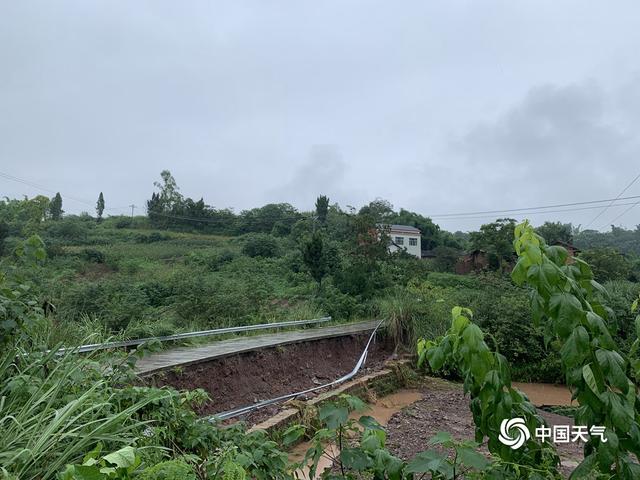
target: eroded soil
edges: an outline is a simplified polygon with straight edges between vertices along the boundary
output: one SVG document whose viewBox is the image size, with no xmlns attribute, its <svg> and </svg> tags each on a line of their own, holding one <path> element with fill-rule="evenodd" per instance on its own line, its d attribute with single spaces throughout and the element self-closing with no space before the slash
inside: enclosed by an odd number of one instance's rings
<svg viewBox="0 0 640 480">
<path fill-rule="evenodd" d="M 260 401 L 322 385 L 349 373 L 355 366 L 367 342 L 369 334 L 338 337 L 299 343 L 230 356 L 156 374 L 148 379 L 148 383 L 158 386 L 168 385 L 181 390 L 186 389 L 202 388 L 209 393 L 211 400 L 197 411 L 201 415 L 210 415 L 246 406 Z M 370 347 L 366 363 L 359 374 L 363 375 L 381 368 L 385 360 L 391 356 L 393 349 L 377 338 Z M 248 415 L 236 418 L 251 424 L 256 423 L 277 413 L 281 406 L 269 406 Z M 304 399 L 312 398 L 312 393 Z"/>
</svg>

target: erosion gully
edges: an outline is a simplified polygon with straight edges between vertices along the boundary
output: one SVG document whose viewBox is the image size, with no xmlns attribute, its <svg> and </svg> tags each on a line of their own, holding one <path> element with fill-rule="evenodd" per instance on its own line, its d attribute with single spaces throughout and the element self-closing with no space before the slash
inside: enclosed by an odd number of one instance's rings
<svg viewBox="0 0 640 480">
<path fill-rule="evenodd" d="M 206 415 L 251 404 L 266 399 L 311 387 L 339 377 L 353 368 L 367 341 L 369 335 L 351 335 L 248 352 L 163 372 L 145 380 L 152 385 L 170 385 L 179 389 L 205 388 L 212 400 L 198 410 L 200 414 Z M 460 385 L 433 379 L 416 389 L 402 389 L 376 399 L 365 414 L 373 417 L 382 425 L 387 427 L 389 450 L 403 458 L 409 458 L 425 448 L 428 438 L 440 430 L 450 431 L 456 437 L 473 439 L 473 424 L 468 405 L 468 398 L 464 396 Z M 514 383 L 514 386 L 525 392 L 535 406 L 571 406 L 571 394 L 564 386 L 528 383 Z M 382 369 L 393 352 L 392 346 L 378 339 L 370 349 L 367 363 L 360 375 L 364 376 Z M 257 424 L 275 415 L 283 406 L 272 406 L 240 418 L 249 425 Z M 336 446 L 329 445 L 318 469 L 319 473 L 331 466 L 330 457 L 337 456 Z M 310 443 L 301 443 L 291 451 L 290 460 L 301 461 Z M 578 449 L 561 454 L 574 467 L 580 459 L 581 453 Z M 545 413 L 545 418 L 552 422 L 566 422 L 568 418 Z M 300 477 L 310 480 L 308 468 L 300 472 Z M 316 395 L 312 395 L 301 400 L 309 400 Z"/>
</svg>

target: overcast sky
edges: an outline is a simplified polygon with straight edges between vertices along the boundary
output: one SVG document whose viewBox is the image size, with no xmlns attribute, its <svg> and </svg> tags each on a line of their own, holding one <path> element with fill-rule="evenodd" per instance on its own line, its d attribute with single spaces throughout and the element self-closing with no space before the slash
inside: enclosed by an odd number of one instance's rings
<svg viewBox="0 0 640 480">
<path fill-rule="evenodd" d="M 563 1 L 312 1 L 20 1 L 0 2 L 0 171 L 93 204 L 102 190 L 109 209 L 136 204 L 140 213 L 162 168 L 172 171 L 183 194 L 238 211 L 272 202 L 288 202 L 301 209 L 310 210 L 317 195 L 323 193 L 342 205 L 360 206 L 377 197 L 426 215 L 526 207 L 614 198 L 640 171 L 640 3 L 634 0 L 607 2 Z M 589 225 L 597 209 L 529 216 L 535 224 L 550 219 Z M 49 193 L 0 177 L 0 195 L 12 197 Z M 492 219 L 433 219 L 447 229 L 474 229 Z M 591 228 L 605 227 L 628 206 L 612 207 L 592 223 Z M 640 204 L 615 222 L 633 229 L 640 221 Z M 66 197 L 64 210 L 75 213 L 92 208 Z M 623 196 L 640 195 L 640 179 Z"/>
</svg>

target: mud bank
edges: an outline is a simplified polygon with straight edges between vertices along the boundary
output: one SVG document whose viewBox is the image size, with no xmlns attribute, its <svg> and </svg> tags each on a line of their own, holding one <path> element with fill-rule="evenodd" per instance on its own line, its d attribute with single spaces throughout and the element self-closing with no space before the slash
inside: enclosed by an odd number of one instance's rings
<svg viewBox="0 0 640 480">
<path fill-rule="evenodd" d="M 202 388 L 209 393 L 211 400 L 197 411 L 201 415 L 208 415 L 238 408 L 278 396 L 310 388 L 330 382 L 351 371 L 361 355 L 369 336 L 365 334 L 330 338 L 253 351 L 200 363 L 186 367 L 158 373 L 146 379 L 147 383 L 156 386 L 171 386 L 178 389 Z M 366 364 L 359 374 L 363 375 L 378 370 L 393 352 L 392 346 L 377 337 L 370 347 Z M 237 418 L 252 424 L 275 414 L 281 406 L 270 406 L 243 417 Z"/>
</svg>

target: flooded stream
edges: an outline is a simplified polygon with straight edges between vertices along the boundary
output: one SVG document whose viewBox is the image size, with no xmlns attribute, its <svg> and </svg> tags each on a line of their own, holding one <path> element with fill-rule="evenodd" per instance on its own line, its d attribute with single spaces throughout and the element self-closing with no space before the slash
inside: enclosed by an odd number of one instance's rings
<svg viewBox="0 0 640 480">
<path fill-rule="evenodd" d="M 531 402 L 537 407 L 548 406 L 566 406 L 577 405 L 577 403 L 571 401 L 571 392 L 565 385 L 537 383 L 529 383 L 513 382 L 513 387 L 517 388 L 526 394 Z"/>
<path fill-rule="evenodd" d="M 422 395 L 418 390 L 402 389 L 384 397 L 380 398 L 374 403 L 369 405 L 369 409 L 363 412 L 352 413 L 351 418 L 358 418 L 362 415 L 368 415 L 376 419 L 382 426 L 386 425 L 390 418 L 397 412 L 409 405 L 421 399 Z M 325 449 L 325 454 L 321 459 L 318 465 L 318 471 L 314 478 L 310 478 L 308 467 L 304 468 L 298 472 L 300 478 L 306 480 L 312 480 L 320 477 L 320 473 L 326 469 L 331 467 L 332 463 L 331 457 L 336 457 L 339 453 L 336 445 L 330 445 Z M 311 442 L 304 442 L 299 444 L 290 452 L 289 459 L 294 462 L 298 462 L 302 460 L 306 452 L 311 445 Z"/>
<path fill-rule="evenodd" d="M 362 415 L 368 415 L 374 417 L 382 426 L 386 426 L 392 416 L 404 408 L 423 398 L 422 394 L 419 390 L 403 389 L 379 399 L 374 403 L 369 405 L 369 411 L 352 413 L 351 418 L 358 418 Z M 565 385 L 513 382 L 513 386 L 524 392 L 535 406 L 565 406 L 576 405 L 571 402 L 571 392 Z M 333 465 L 330 457 L 338 457 L 339 451 L 335 445 L 328 445 L 323 456 L 318 465 L 318 471 L 314 477 L 310 479 L 308 466 L 297 473 L 300 479 L 309 480 L 320 478 L 320 473 Z M 311 442 L 304 442 L 299 444 L 290 452 L 289 459 L 294 462 L 299 462 L 303 459 L 307 449 L 311 446 Z"/>
</svg>

